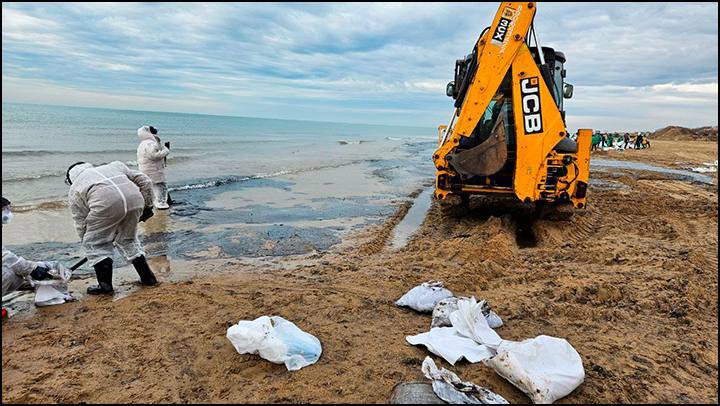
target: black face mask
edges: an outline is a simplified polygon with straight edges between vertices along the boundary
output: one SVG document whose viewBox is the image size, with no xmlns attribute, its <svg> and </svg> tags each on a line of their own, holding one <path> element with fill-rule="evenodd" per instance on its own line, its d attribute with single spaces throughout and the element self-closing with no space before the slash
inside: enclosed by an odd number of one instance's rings
<svg viewBox="0 0 720 406">
<path fill-rule="evenodd" d="M 69 167 L 66 173 L 66 175 L 65 184 L 69 186 L 73 184 L 72 183 L 69 176 L 69 173 L 75 166 L 86 163 L 84 162 L 76 162 Z"/>
</svg>

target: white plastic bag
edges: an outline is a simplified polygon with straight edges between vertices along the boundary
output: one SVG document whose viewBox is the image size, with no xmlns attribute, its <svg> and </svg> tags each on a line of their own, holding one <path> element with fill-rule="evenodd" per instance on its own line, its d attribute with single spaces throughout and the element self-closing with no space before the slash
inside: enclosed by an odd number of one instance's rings
<svg viewBox="0 0 720 406">
<path fill-rule="evenodd" d="M 433 390 L 438 397 L 449 404 L 508 404 L 509 402 L 501 396 L 487 389 L 474 384 L 470 382 L 464 382 L 454 373 L 444 368 L 438 369 L 434 361 L 430 357 L 426 357 L 422 365 L 422 371 L 425 376 L 432 381 Z"/>
<path fill-rule="evenodd" d="M 495 349 L 499 346 L 502 340 L 498 334 L 490 328 L 486 318 L 482 313 L 482 303 L 478 303 L 474 298 L 457 300 L 457 309 L 450 314 L 451 327 L 433 327 L 429 332 L 406 337 L 406 341 L 413 345 L 425 345 L 429 351 L 441 357 L 453 365 L 459 360 L 464 358 L 473 363 L 486 360 L 496 355 Z"/>
<path fill-rule="evenodd" d="M 428 332 L 406 337 L 406 341 L 412 345 L 424 345 L 432 353 L 441 357 L 452 365 L 461 359 L 465 358 L 468 362 L 475 363 L 486 360 L 494 356 L 496 353 L 486 346 L 480 345 L 471 339 L 457 334 L 456 330 L 452 327 L 440 327 L 433 328 Z"/>
<path fill-rule="evenodd" d="M 55 284 L 41 285 L 37 286 L 34 300 L 34 304 L 39 307 L 62 304 L 71 301 L 75 301 L 76 299 L 68 293 L 68 288 L 66 282 L 59 282 Z"/>
<path fill-rule="evenodd" d="M 34 304 L 39 307 L 61 304 L 70 301 L 75 301 L 75 298 L 69 294 L 68 287 L 68 282 L 72 275 L 72 271 L 57 262 L 43 262 L 43 266 L 50 268 L 49 274 L 54 278 L 38 281 L 28 277 L 30 283 L 35 289 L 35 293 Z"/>
<path fill-rule="evenodd" d="M 443 287 L 443 283 L 438 281 L 429 281 L 413 288 L 394 303 L 398 306 L 409 307 L 419 312 L 432 312 L 438 302 L 448 298 L 453 297 L 453 293 Z"/>
<path fill-rule="evenodd" d="M 431 328 L 438 327 L 446 327 L 453 326 L 449 316 L 458 309 L 457 301 L 461 299 L 468 300 L 470 299 L 463 297 L 459 298 L 453 297 L 439 301 L 433 310 L 432 317 Z M 488 324 L 493 329 L 501 327 L 503 324 L 502 320 L 490 307 L 487 301 L 483 300 L 478 302 L 480 305 L 480 309 Z"/>
<path fill-rule="evenodd" d="M 503 340 L 489 325 L 487 320 L 482 312 L 482 303 L 478 303 L 473 296 L 469 299 L 461 299 L 457 301 L 458 309 L 449 316 L 453 327 L 459 335 L 472 339 L 478 344 L 485 345 L 493 349 L 497 348 Z"/>
<path fill-rule="evenodd" d="M 288 370 L 295 371 L 318 361 L 322 351 L 321 343 L 317 338 L 301 330 L 294 324 L 278 316 L 269 317 L 263 316 L 253 321 L 241 321 L 237 324 L 228 328 L 226 336 L 240 354 L 255 354 L 273 363 L 284 364 Z"/>
<path fill-rule="evenodd" d="M 525 340 L 521 342 L 505 341 L 497 348 L 497 355 L 484 363 L 493 368 L 498 374 L 509 381 L 532 399 L 533 403 L 552 403 L 569 394 L 579 386 L 584 380 L 585 374 L 581 359 L 576 350 L 564 339 L 541 335 L 533 339 Z"/>
</svg>

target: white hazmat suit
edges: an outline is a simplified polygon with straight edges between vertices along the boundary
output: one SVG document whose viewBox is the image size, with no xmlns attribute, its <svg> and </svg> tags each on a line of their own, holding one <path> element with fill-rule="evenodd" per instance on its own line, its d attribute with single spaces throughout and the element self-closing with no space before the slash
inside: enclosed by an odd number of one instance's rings
<svg viewBox="0 0 720 406">
<path fill-rule="evenodd" d="M 55 278 L 60 278 L 59 270 L 61 269 L 60 263 L 54 262 L 42 261 L 38 262 L 27 260 L 15 254 L 3 245 L 2 248 L 2 296 L 19 289 L 26 284 L 32 285 L 31 279 L 36 277 L 42 279 L 50 277 Z M 3 206 L 2 211 L 2 225 L 9 224 L 12 218 L 9 201 L 3 197 L 2 202 Z M 66 279 L 70 279 L 68 274 Z M 38 271 L 42 268 L 43 272 Z"/>
<path fill-rule="evenodd" d="M 113 257 L 115 246 L 129 262 L 145 254 L 137 237 L 137 225 L 144 208 L 153 206 L 152 181 L 141 172 L 132 170 L 121 162 L 117 161 L 108 164 L 96 167 L 87 163 L 75 166 L 68 172 L 71 183 L 69 194 L 69 204 L 77 232 L 89 261 L 93 266 L 104 259 Z"/>
<path fill-rule="evenodd" d="M 18 256 L 11 251 L 2 246 L 2 294 L 3 296 L 20 288 L 26 281 L 26 279 L 34 269 L 38 266 L 37 262 L 27 260 L 22 257 Z"/>
<path fill-rule="evenodd" d="M 162 144 L 159 137 L 150 131 L 150 126 L 146 125 L 138 129 L 137 133 L 140 141 L 137 150 L 137 160 L 139 169 L 151 179 L 154 196 L 154 206 L 158 209 L 167 209 L 168 192 L 165 171 L 166 164 L 165 159 L 169 153 L 169 149 Z"/>
<path fill-rule="evenodd" d="M 4 296 L 19 289 L 24 285 L 33 286 L 36 284 L 58 284 L 57 280 L 61 279 L 65 282 L 70 279 L 71 272 L 65 268 L 57 261 L 31 261 L 15 254 L 8 249 L 2 246 L 2 295 Z M 47 280 L 40 282 L 31 279 L 36 275 L 32 272 L 41 267 L 48 271 L 47 274 L 48 279 L 55 279 L 55 281 Z"/>
</svg>

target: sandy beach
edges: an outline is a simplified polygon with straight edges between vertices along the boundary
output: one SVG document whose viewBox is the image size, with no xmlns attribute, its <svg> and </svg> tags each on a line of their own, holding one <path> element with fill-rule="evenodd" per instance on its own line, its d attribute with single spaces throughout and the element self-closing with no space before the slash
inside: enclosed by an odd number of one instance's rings
<svg viewBox="0 0 720 406">
<path fill-rule="evenodd" d="M 395 203 L 396 212 L 384 222 L 365 226 L 325 252 L 268 259 L 219 258 L 178 262 L 177 269 L 189 269 L 193 277 L 168 278 L 160 271 L 161 286 L 143 289 L 129 284 L 115 299 L 88 297 L 64 305 L 19 312 L 3 322 L 3 402 L 61 403 L 248 402 L 326 403 L 387 402 L 396 383 L 425 380 L 419 368 L 427 350 L 407 344 L 404 337 L 429 330 L 430 317 L 394 306 L 393 302 L 414 285 L 437 278 L 456 294 L 487 299 L 506 324 L 497 331 L 506 339 L 520 340 L 543 334 L 566 338 L 580 353 L 587 374 L 584 384 L 559 403 L 718 402 L 717 173 L 709 185 L 657 172 L 597 169 L 592 171 L 590 207 L 567 220 L 536 220 L 530 232 L 517 233 L 521 208 L 499 208 L 486 200 L 473 199 L 471 212 L 463 218 L 446 218 L 434 204 L 406 246 L 395 251 L 390 247 L 394 229 L 411 206 L 411 198 Z M 252 355 L 238 355 L 225 336 L 226 328 L 239 321 L 266 315 L 281 315 L 321 339 L 324 351 L 318 363 L 294 373 Z M 717 142 L 656 141 L 650 150 L 601 152 L 592 157 L 636 161 L 673 168 L 717 159 Z M 458 363 L 453 369 L 462 378 L 497 392 L 513 403 L 529 401 L 520 391 L 481 364 Z M 439 365 L 450 366 L 434 356 Z"/>
<path fill-rule="evenodd" d="M 435 2 L 425 5 L 397 2 L 190 2 L 2 2 L 2 404 L 718 404 L 718 3 Z"/>
</svg>

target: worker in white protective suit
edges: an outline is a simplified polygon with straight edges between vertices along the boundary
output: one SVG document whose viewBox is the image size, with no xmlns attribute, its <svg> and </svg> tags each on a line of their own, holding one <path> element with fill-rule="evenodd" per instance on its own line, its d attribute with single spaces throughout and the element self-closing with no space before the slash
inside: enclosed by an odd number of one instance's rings
<svg viewBox="0 0 720 406">
<path fill-rule="evenodd" d="M 152 180 L 152 188 L 155 196 L 154 201 L 154 205 L 156 209 L 168 209 L 168 190 L 165 172 L 166 162 L 166 158 L 170 151 L 168 147 L 169 143 L 163 145 L 157 133 L 157 129 L 151 126 L 146 125 L 139 128 L 137 132 L 140 143 L 137 149 L 137 160 L 139 169 Z"/>
<path fill-rule="evenodd" d="M 132 264 L 140 277 L 142 285 L 152 286 L 158 283 L 146 260 L 141 244 L 137 236 L 137 224 L 153 216 L 153 197 L 151 180 L 141 172 L 132 170 L 123 163 L 116 161 L 108 164 L 96 167 L 88 163 L 79 162 L 69 167 L 66 176 L 66 182 L 71 186 L 69 192 L 69 205 L 77 231 L 88 259 L 95 270 L 98 282 L 98 286 L 91 286 L 86 290 L 90 294 L 112 294 L 113 253 L 115 248 Z"/>
<path fill-rule="evenodd" d="M 22 285 L 26 283 L 29 277 L 37 281 L 58 277 L 57 266 L 57 262 L 43 261 L 37 262 L 28 260 L 14 254 L 3 245 L 2 248 L 2 296 L 19 289 Z M 12 219 L 11 204 L 9 200 L 2 196 L 2 222 L 3 226 L 10 223 Z"/>
</svg>

